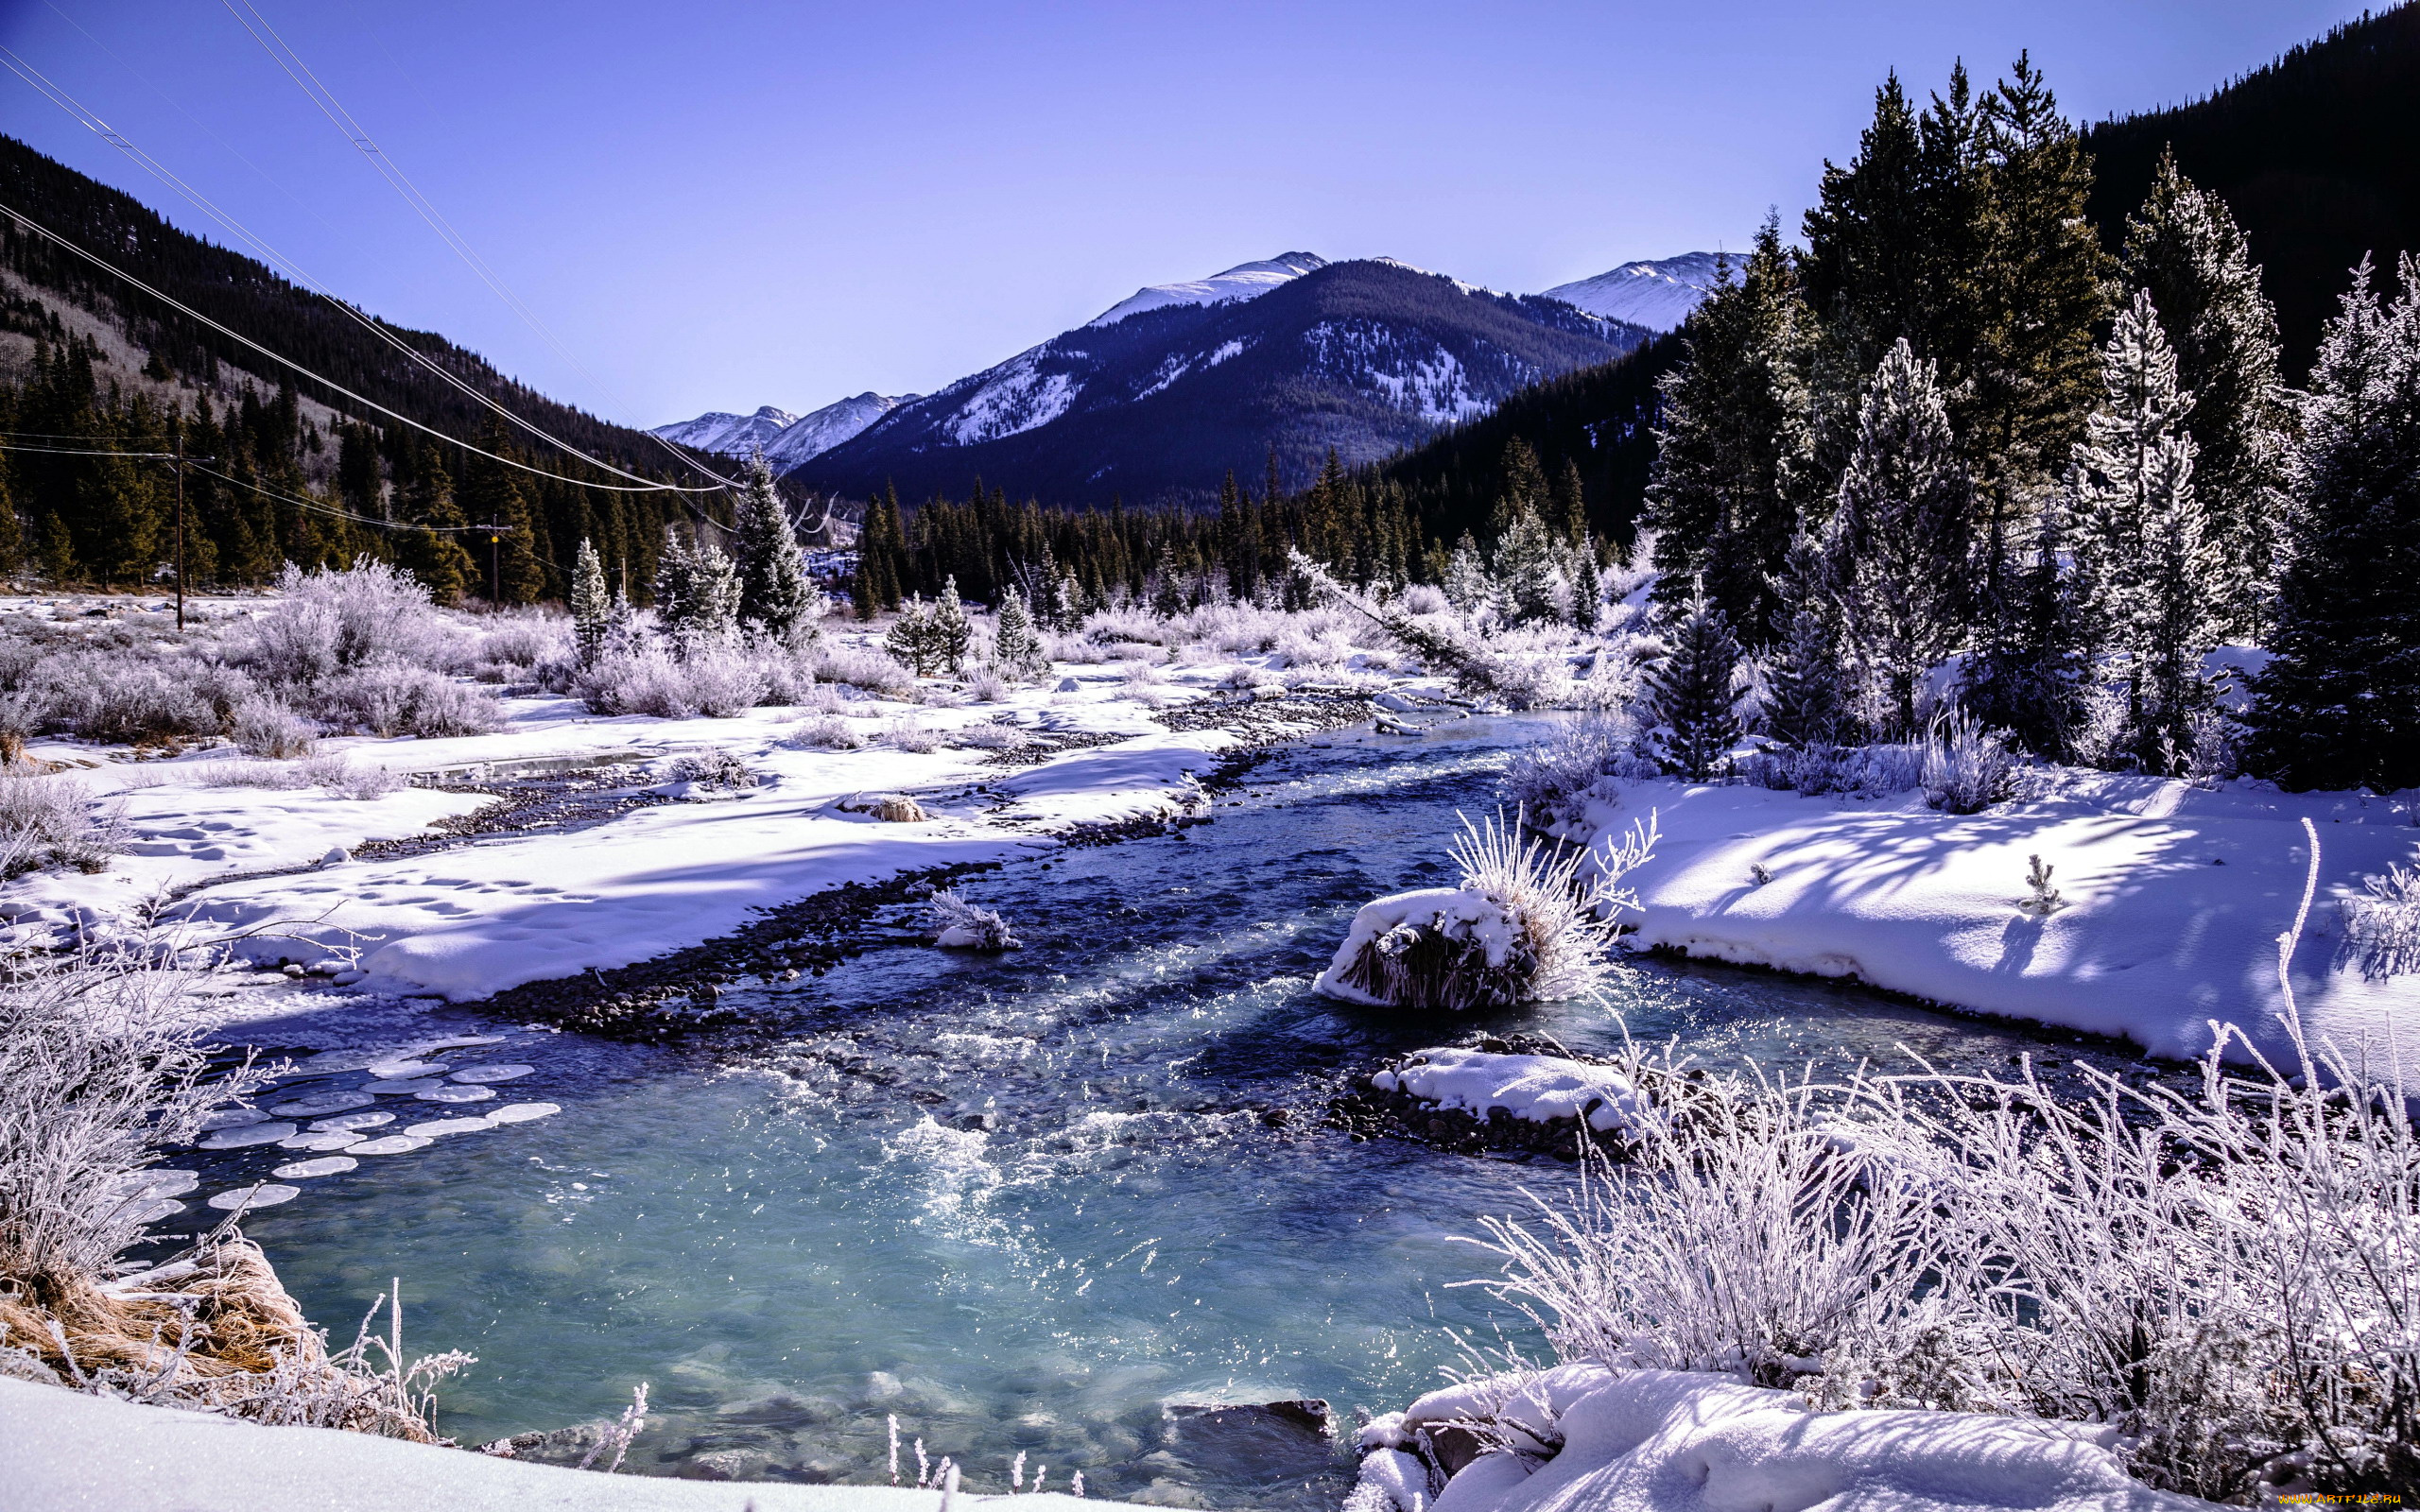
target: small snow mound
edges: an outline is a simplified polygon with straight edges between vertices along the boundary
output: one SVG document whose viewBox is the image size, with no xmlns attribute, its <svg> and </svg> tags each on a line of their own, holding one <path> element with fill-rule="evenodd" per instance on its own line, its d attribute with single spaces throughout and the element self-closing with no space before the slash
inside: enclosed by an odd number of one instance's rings
<svg viewBox="0 0 2420 1512">
<path fill-rule="evenodd" d="M 280 1205 L 300 1196 L 300 1189 L 290 1185 L 266 1183 L 253 1187 L 234 1189 L 213 1195 L 208 1200 L 209 1207 L 227 1211 L 241 1211 Z"/>
<path fill-rule="evenodd" d="M 1533 1123 L 1585 1116 L 1591 1129 L 1640 1128 L 1649 1112 L 1646 1095 L 1615 1068 L 1553 1056 L 1500 1054 L 1470 1049 L 1434 1048 L 1417 1052 L 1406 1065 L 1372 1075 L 1372 1085 L 1472 1113 L 1484 1120 L 1493 1108 L 1503 1108 L 1513 1117 Z"/>
</svg>

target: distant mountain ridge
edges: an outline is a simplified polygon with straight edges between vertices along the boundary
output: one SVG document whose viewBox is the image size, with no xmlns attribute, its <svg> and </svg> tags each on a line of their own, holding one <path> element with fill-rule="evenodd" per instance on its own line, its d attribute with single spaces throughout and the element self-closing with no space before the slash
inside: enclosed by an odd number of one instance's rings
<svg viewBox="0 0 2420 1512">
<path fill-rule="evenodd" d="M 1302 252 L 1188 283 L 1150 286 L 1096 319 L 925 397 L 898 405 L 850 440 L 792 467 L 799 482 L 859 496 L 894 484 L 905 497 L 964 493 L 977 481 L 1065 504 L 1200 502 L 1213 496 L 1226 470 L 1257 478 L 1272 450 L 1288 481 L 1304 482 L 1331 447 L 1349 464 L 1371 463 L 1482 414 L 1527 385 L 1616 357 L 1648 340 L 1648 329 L 1542 297 L 1497 294 L 1383 259 L 1331 263 Z"/>
<path fill-rule="evenodd" d="M 1699 251 L 1663 259 L 1633 262 L 1590 278 L 1558 285 L 1543 292 L 1546 298 L 1560 299 L 1588 312 L 1663 333 L 1676 329 L 1716 287 L 1723 254 Z"/>
<path fill-rule="evenodd" d="M 653 428 L 651 433 L 674 443 L 711 453 L 742 456 L 760 447 L 777 471 L 786 471 L 850 439 L 896 406 L 918 396 L 886 396 L 869 391 L 799 416 L 769 404 L 745 417 L 724 412 L 709 412 L 692 420 Z"/>
</svg>

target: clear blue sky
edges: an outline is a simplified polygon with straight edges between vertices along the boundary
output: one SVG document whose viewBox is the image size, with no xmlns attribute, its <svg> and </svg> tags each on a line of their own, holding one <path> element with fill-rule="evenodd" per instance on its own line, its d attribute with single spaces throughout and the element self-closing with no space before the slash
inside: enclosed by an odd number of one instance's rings
<svg viewBox="0 0 2420 1512">
<path fill-rule="evenodd" d="M 1984 78 L 2029 45 L 2072 116 L 2087 119 L 2192 96 L 2361 10 L 2358 0 L 2108 0 L 1656 3 L 942 4 L 804 4 L 253 0 L 323 81 L 598 381 L 568 366 L 454 259 L 215 0 L 0 0 L 0 40 L 328 285 L 386 318 L 441 331 L 560 398 L 642 424 L 771 403 L 801 411 L 862 389 L 927 391 L 1093 316 L 1135 288 L 1299 249 L 1336 258 L 1384 254 L 1497 288 L 1530 292 L 1634 259 L 1744 242 L 1770 204 L 1793 227 L 1825 157 L 1845 158 L 1886 68 L 1929 89 L 1960 55 Z M 15 78 L 0 74 L 0 127 L 221 242 L 232 239 Z"/>
</svg>

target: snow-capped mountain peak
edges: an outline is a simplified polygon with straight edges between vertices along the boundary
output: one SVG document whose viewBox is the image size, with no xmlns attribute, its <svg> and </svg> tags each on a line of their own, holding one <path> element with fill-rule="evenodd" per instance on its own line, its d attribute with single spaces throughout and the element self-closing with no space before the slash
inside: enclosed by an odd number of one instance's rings
<svg viewBox="0 0 2420 1512">
<path fill-rule="evenodd" d="M 769 404 L 745 417 L 723 412 L 710 412 L 690 421 L 657 427 L 650 433 L 675 443 L 719 455 L 743 456 L 760 446 L 776 470 L 787 470 L 851 438 L 895 407 L 918 395 L 885 396 L 868 391 L 800 416 Z"/>
<path fill-rule="evenodd" d="M 1093 327 L 1108 326 L 1145 311 L 1179 304 L 1200 305 L 1253 299 L 1301 276 L 1326 266 L 1326 260 L 1309 252 L 1287 252 L 1274 259 L 1242 264 L 1201 280 L 1146 286 L 1087 323 Z"/>
<path fill-rule="evenodd" d="M 1719 253 L 1690 252 L 1665 259 L 1633 262 L 1596 276 L 1544 290 L 1545 297 L 1560 300 L 1587 312 L 1663 332 L 1674 330 L 1716 286 Z M 1729 261 L 1736 273 L 1739 259 L 1733 257 Z"/>
</svg>

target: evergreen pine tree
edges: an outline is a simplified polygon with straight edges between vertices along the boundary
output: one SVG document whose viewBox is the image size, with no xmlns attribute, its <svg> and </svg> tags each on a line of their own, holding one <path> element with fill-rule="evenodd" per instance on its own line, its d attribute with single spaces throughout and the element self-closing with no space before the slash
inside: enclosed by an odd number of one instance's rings
<svg viewBox="0 0 2420 1512">
<path fill-rule="evenodd" d="M 2123 266 L 2128 282 L 2151 294 L 2177 362 L 2178 383 L 2194 397 L 2186 425 L 2195 443 L 2194 482 L 2214 538 L 2227 559 L 2221 616 L 2229 631 L 2256 635 L 2273 588 L 2280 548 L 2289 416 L 2279 369 L 2280 339 L 2274 307 L 2260 291 L 2261 269 L 2252 262 L 2246 240 L 2222 199 L 2194 187 L 2164 151 L 2146 203 L 2128 219 Z"/>
<path fill-rule="evenodd" d="M 1991 563 L 1977 631 L 1978 644 L 1962 671 L 1959 702 L 1985 727 L 2010 730 L 2024 747 L 2050 760 L 2066 757 L 2084 678 L 2083 630 L 2066 558 L 2069 490 L 2050 493 L 2035 513 L 2030 548 L 2022 553 L 2012 549 L 2004 529 L 1992 532 L 1985 548 Z"/>
<path fill-rule="evenodd" d="M 1858 433 L 1826 539 L 1850 662 L 1865 684 L 1874 720 L 1887 736 L 1905 737 L 1916 729 L 1915 693 L 1923 679 L 1958 643 L 1972 495 L 1931 362 L 1918 360 L 1905 338 L 1894 343 L 1875 375 L 1860 411 Z"/>
<path fill-rule="evenodd" d="M 1172 549 L 1165 544 L 1161 549 L 1153 575 L 1151 608 L 1153 614 L 1164 620 L 1171 620 L 1183 614 L 1186 609 L 1184 579 Z"/>
<path fill-rule="evenodd" d="M 1495 587 L 1472 536 L 1466 532 L 1455 547 L 1441 586 L 1449 602 L 1458 610 L 1467 614 L 1476 613 L 1491 603 L 1495 595 Z"/>
<path fill-rule="evenodd" d="M 772 472 L 760 449 L 753 452 L 744 467 L 745 479 L 733 533 L 734 557 L 740 588 L 738 613 L 742 621 L 759 627 L 773 639 L 786 642 L 811 623 L 815 594 L 805 574 L 803 558 L 786 509 L 779 496 Z"/>
<path fill-rule="evenodd" d="M 1004 594 L 998 611 L 994 646 L 996 664 L 1003 673 L 1013 678 L 1031 678 L 1047 669 L 1043 644 L 1022 591 L 1011 589 Z"/>
<path fill-rule="evenodd" d="M 1780 244 L 1777 220 L 1768 219 L 1737 284 L 1722 268 L 1716 290 L 1685 325 L 1686 360 L 1663 380 L 1655 457 L 1647 490 L 1647 526 L 1656 529 L 1669 570 L 1658 584 L 1668 600 L 1702 574 L 1711 596 L 1754 639 L 1762 639 L 1774 609 L 1767 584 L 1777 570 L 1814 481 L 1814 415 L 1809 379 L 1814 332 L 1790 259 Z"/>
<path fill-rule="evenodd" d="M 933 610 L 925 605 L 921 595 L 912 593 L 902 603 L 892 627 L 884 638 L 886 650 L 919 677 L 931 675 L 937 666 Z"/>
<path fill-rule="evenodd" d="M 1690 782 L 1703 782 L 1716 776 L 1743 731 L 1734 709 L 1739 679 L 1739 648 L 1723 615 L 1700 587 L 1673 613 L 1665 633 L 1668 653 L 1650 666 L 1646 676 L 1647 705 L 1657 725 L 1657 760 L 1667 770 Z"/>
<path fill-rule="evenodd" d="M 1599 628 L 1602 617 L 1604 584 L 1595 553 L 1583 546 L 1573 554 L 1576 558 L 1569 576 L 1571 583 L 1571 621 L 1576 627 L 1584 633 L 1594 633 Z"/>
<path fill-rule="evenodd" d="M 929 634 L 933 656 L 940 668 L 954 674 L 959 672 L 971 644 L 972 631 L 960 598 L 956 577 L 952 575 L 946 577 L 931 614 Z"/>
<path fill-rule="evenodd" d="M 579 659 L 582 666 L 595 664 L 611 628 L 612 606 L 608 597 L 601 561 L 592 542 L 583 537 L 579 545 L 569 594 L 569 605 Z"/>
<path fill-rule="evenodd" d="M 1494 577 L 1500 591 L 1505 611 L 1516 625 L 1558 619 L 1564 589 L 1560 565 L 1559 541 L 1532 505 L 1522 504 L 1496 546 Z"/>
<path fill-rule="evenodd" d="M 2192 484 L 2195 445 L 2184 423 L 2194 399 L 2177 387 L 2176 362 L 2149 293 L 2138 290 L 2118 317 L 2103 352 L 2104 403 L 2087 419 L 2087 441 L 2077 449 L 2077 575 L 2088 644 L 2111 659 L 2108 672 L 2124 686 L 2130 714 L 2128 745 L 2145 766 L 2169 770 L 2171 753 L 2188 747 L 2191 713 L 2201 705 L 2198 662 L 2216 641 L 2216 612 L 2224 606 L 2225 564 L 2205 528 Z"/>
<path fill-rule="evenodd" d="M 739 581 L 734 565 L 715 542 L 705 540 L 684 540 L 681 533 L 667 527 L 666 543 L 658 564 L 654 592 L 660 620 L 683 649 L 730 639 L 738 628 Z"/>
<path fill-rule="evenodd" d="M 435 602 L 448 606 L 457 603 L 475 583 L 476 566 L 462 541 L 460 528 L 466 523 L 453 497 L 451 481 L 434 450 L 421 451 L 415 477 L 401 500 L 404 516 L 413 524 L 432 528 L 398 531 L 395 549 L 399 562 L 426 587 Z"/>
<path fill-rule="evenodd" d="M 1795 747 L 1838 742 L 1849 731 L 1848 696 L 1843 680 L 1837 605 L 1833 597 L 1829 558 L 1819 540 L 1802 531 L 1793 541 L 1772 588 L 1782 618 L 1782 632 L 1765 664 L 1764 729 L 1768 734 Z"/>
<path fill-rule="evenodd" d="M 2274 659 L 2257 679 L 2250 765 L 2290 790 L 2367 787 L 2383 792 L 2420 785 L 2420 266 L 2408 254 L 2400 263 L 2400 291 L 2391 306 L 2381 303 L 2366 259 L 2325 335 L 2301 411 L 2301 437 L 2290 460 L 2291 543 L 2278 598 Z"/>
</svg>

